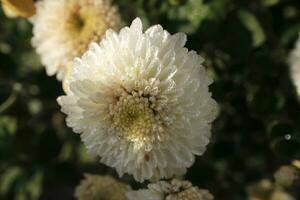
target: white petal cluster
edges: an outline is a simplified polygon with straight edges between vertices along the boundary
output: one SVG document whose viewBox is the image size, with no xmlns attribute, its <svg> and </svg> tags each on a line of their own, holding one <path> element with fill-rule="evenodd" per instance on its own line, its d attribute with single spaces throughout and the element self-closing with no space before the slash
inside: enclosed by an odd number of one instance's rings
<svg viewBox="0 0 300 200">
<path fill-rule="evenodd" d="M 291 53 L 289 63 L 290 61 L 290 74 L 293 82 L 295 86 L 299 97 L 300 97 L 300 34 L 299 37 L 297 41 L 294 49 Z"/>
<path fill-rule="evenodd" d="M 81 56 L 87 49 L 90 42 L 99 42 L 105 33 L 106 30 L 110 28 L 117 29 L 120 25 L 120 18 L 116 8 L 110 5 L 109 0 L 43 0 L 36 3 L 37 13 L 31 20 L 33 24 L 33 36 L 32 43 L 38 54 L 40 54 L 43 65 L 45 65 L 47 74 L 51 76 L 56 74 L 58 80 L 63 80 L 65 76 L 67 76 L 72 65 L 73 59 L 78 56 Z"/>
<path fill-rule="evenodd" d="M 68 83 L 70 90 L 66 95 L 57 98 L 63 112 L 67 114 L 67 125 L 73 128 L 74 132 L 79 133 L 89 152 L 100 157 L 101 162 L 116 169 L 120 176 L 125 173 L 132 174 L 136 180 L 167 178 L 185 173 L 186 169 L 194 163 L 195 155 L 202 155 L 205 151 L 211 135 L 211 124 L 217 114 L 217 104 L 212 98 L 208 87 L 212 82 L 202 65 L 203 59 L 196 52 L 187 50 L 184 46 L 186 42 L 186 35 L 181 33 L 171 35 L 158 24 L 143 32 L 142 22 L 137 17 L 129 27 L 122 28 L 119 34 L 109 29 L 99 45 L 94 43 L 81 59 L 76 59 Z"/>
<path fill-rule="evenodd" d="M 128 200 L 213 200 L 214 198 L 209 192 L 209 191 L 204 189 L 200 189 L 197 187 L 192 185 L 190 182 L 186 181 L 182 181 L 175 179 L 170 182 L 161 181 L 153 184 L 148 184 L 148 189 L 144 189 L 136 191 L 129 191 L 126 193 Z"/>
</svg>

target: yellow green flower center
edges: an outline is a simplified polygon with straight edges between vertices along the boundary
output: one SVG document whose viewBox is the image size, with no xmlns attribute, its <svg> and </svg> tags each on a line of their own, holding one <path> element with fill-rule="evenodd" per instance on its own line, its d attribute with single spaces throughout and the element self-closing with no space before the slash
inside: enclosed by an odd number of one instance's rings
<svg viewBox="0 0 300 200">
<path fill-rule="evenodd" d="M 85 22 L 81 15 L 79 14 L 81 13 L 73 13 L 71 17 L 71 20 L 69 22 L 69 30 L 73 32 L 74 33 L 75 33 L 79 34 L 82 30 L 84 28 Z"/>
<path fill-rule="evenodd" d="M 66 41 L 71 45 L 69 49 L 72 49 L 71 54 L 72 52 L 71 58 L 78 56 L 81 56 L 83 52 L 85 52 L 88 46 L 92 41 L 96 42 L 100 41 L 100 40 L 107 29 L 106 21 L 104 21 L 104 16 L 98 12 L 100 12 L 95 6 L 87 5 L 83 6 L 74 4 L 69 15 L 66 19 L 65 25 L 66 35 L 65 33 Z M 101 15 L 103 18 L 101 21 Z"/>
<path fill-rule="evenodd" d="M 138 142 L 149 140 L 153 140 L 156 135 L 162 132 L 163 128 L 160 118 L 151 107 L 151 103 L 147 97 L 143 97 L 142 95 L 137 95 L 139 94 L 135 92 L 131 94 L 123 94 L 118 100 L 116 104 L 110 106 L 110 112 L 111 118 L 112 120 L 113 128 L 121 138 L 124 138 L 131 141 L 140 141 Z"/>
</svg>

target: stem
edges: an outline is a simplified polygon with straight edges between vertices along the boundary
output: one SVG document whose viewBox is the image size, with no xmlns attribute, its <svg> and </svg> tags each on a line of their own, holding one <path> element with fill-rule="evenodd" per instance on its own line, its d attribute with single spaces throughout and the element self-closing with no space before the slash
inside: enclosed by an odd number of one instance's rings
<svg viewBox="0 0 300 200">
<path fill-rule="evenodd" d="M 13 90 L 11 94 L 0 106 L 0 114 L 4 112 L 8 109 L 14 104 L 17 99 L 18 94 L 21 89 L 21 85 L 18 83 L 16 83 L 13 88 Z"/>
<path fill-rule="evenodd" d="M 8 108 L 12 106 L 17 98 L 15 97 L 17 97 L 15 93 L 12 93 L 0 106 L 0 114 L 7 110 Z"/>
</svg>

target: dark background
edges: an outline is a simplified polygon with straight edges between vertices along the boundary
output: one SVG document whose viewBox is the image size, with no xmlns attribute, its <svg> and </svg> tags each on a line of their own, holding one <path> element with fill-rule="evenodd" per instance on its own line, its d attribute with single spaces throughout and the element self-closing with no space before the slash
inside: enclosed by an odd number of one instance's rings
<svg viewBox="0 0 300 200">
<path fill-rule="evenodd" d="M 295 88 L 290 78 L 287 60 L 290 51 L 294 46 L 300 30 L 300 0 L 121 0 L 115 0 L 125 23 L 129 24 L 136 16 L 141 16 L 146 26 L 159 23 L 171 33 L 184 32 L 188 34 L 187 47 L 196 51 L 206 59 L 205 66 L 215 81 L 211 88 L 214 97 L 220 105 L 221 111 L 220 115 L 213 125 L 213 137 L 204 156 L 198 158 L 193 167 L 189 169 L 186 178 L 200 187 L 209 189 L 215 196 L 216 200 L 233 200 L 246 199 L 246 186 L 263 178 L 272 178 L 273 174 L 280 166 L 300 157 L 300 124 L 299 103 Z M 115 171 L 100 164 L 94 159 L 88 157 L 78 135 L 74 134 L 64 123 L 64 117 L 55 99 L 63 93 L 60 83 L 53 77 L 47 77 L 44 69 L 30 44 L 33 29 L 26 19 L 7 19 L 0 10 L 0 199 L 73 199 L 73 190 L 85 173 L 108 174 L 117 177 Z M 139 187 L 130 176 L 126 176 L 121 179 L 137 187 Z"/>
</svg>

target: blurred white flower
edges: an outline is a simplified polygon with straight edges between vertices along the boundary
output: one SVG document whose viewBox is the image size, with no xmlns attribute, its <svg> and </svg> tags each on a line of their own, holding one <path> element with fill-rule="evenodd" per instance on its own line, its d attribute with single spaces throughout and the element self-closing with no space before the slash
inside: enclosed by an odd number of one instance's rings
<svg viewBox="0 0 300 200">
<path fill-rule="evenodd" d="M 299 37 L 296 43 L 294 50 L 291 52 L 289 61 L 290 65 L 290 74 L 293 82 L 296 88 L 297 93 L 300 98 L 300 34 Z"/>
<path fill-rule="evenodd" d="M 186 169 L 194 163 L 194 155 L 202 155 L 205 151 L 211 135 L 211 124 L 217 114 L 217 104 L 212 98 L 208 87 L 212 82 L 202 65 L 203 59 L 196 52 L 187 50 L 184 46 L 186 42 L 186 35 L 181 33 L 171 35 L 159 25 L 152 26 L 143 34 L 142 21 L 138 18 L 132 22 L 131 27 L 125 27 L 118 34 L 111 30 L 107 31 L 106 35 L 100 44 L 92 44 L 88 52 L 80 59 L 76 59 L 68 82 L 70 89 L 66 96 L 57 98 L 63 112 L 67 114 L 67 125 L 73 128 L 73 132 L 80 133 L 83 141 L 91 154 L 101 156 L 101 162 L 116 169 L 120 176 L 126 173 L 132 174 L 136 180 L 167 178 L 185 173 Z"/>
<path fill-rule="evenodd" d="M 277 189 L 276 191 L 275 189 L 270 198 L 270 200 L 296 200 L 292 195 L 285 191 L 280 189 Z"/>
<path fill-rule="evenodd" d="M 76 187 L 75 192 L 75 197 L 79 200 L 98 200 L 102 199 L 109 200 L 127 200 L 126 195 L 125 195 L 127 190 L 130 190 L 130 187 L 127 185 L 114 179 L 114 178 L 107 176 L 100 176 L 96 175 L 86 174 L 84 179 L 80 182 L 80 185 Z"/>
<path fill-rule="evenodd" d="M 202 189 L 197 188 L 199 187 L 193 186 L 190 182 L 186 181 L 182 181 L 175 179 L 170 182 L 161 181 L 153 184 L 148 184 L 148 189 L 144 189 L 136 191 L 129 191 L 126 193 L 128 200 L 213 200 L 214 198 L 212 194 L 210 194 L 208 190 Z"/>
<path fill-rule="evenodd" d="M 297 183 L 298 181 L 299 183 L 299 169 L 294 166 L 288 165 L 284 165 L 279 168 L 274 175 L 275 183 L 283 187 L 291 187 Z"/>
<path fill-rule="evenodd" d="M 6 16 L 11 17 L 30 17 L 34 15 L 36 11 L 34 2 L 32 1 L 34 0 L 1 0 L 2 7 L 4 12 Z"/>
<path fill-rule="evenodd" d="M 296 167 L 299 171 L 300 169 L 300 160 L 293 160 L 292 162 L 292 166 Z"/>
<path fill-rule="evenodd" d="M 251 200 L 296 200 L 290 193 L 281 187 L 273 183 L 269 180 L 268 179 L 264 179 L 256 183 L 252 184 L 247 187 L 248 198 L 246 199 Z"/>
<path fill-rule="evenodd" d="M 31 20 L 33 24 L 33 36 L 32 43 L 38 54 L 40 54 L 43 65 L 45 65 L 47 74 L 50 76 L 56 74 L 58 80 L 62 80 L 69 72 L 75 57 L 80 56 L 87 50 L 88 46 L 91 42 L 99 42 L 105 33 L 106 30 L 110 28 L 117 29 L 120 25 L 120 19 L 116 8 L 110 5 L 109 0 L 43 0 L 36 3 L 37 13 Z"/>
</svg>

